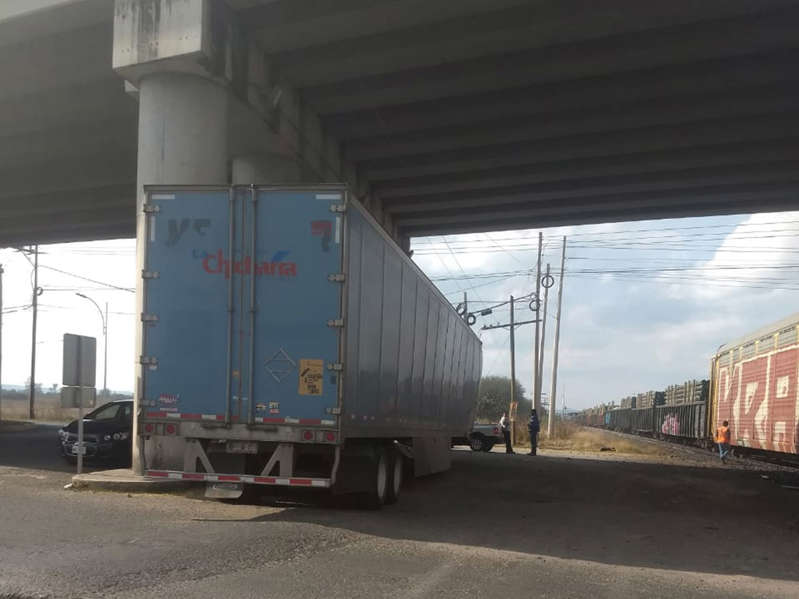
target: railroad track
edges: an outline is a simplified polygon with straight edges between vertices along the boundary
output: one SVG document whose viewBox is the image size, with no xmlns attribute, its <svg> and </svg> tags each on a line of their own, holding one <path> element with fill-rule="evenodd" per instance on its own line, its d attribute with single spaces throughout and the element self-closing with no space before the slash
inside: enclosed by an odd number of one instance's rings
<svg viewBox="0 0 799 599">
<path fill-rule="evenodd" d="M 631 438 L 655 445 L 665 445 L 687 456 L 699 456 L 706 457 L 715 450 L 708 448 L 704 448 L 697 445 L 657 438 L 645 435 L 601 429 L 608 433 L 624 438 Z M 795 459 L 778 457 L 760 453 L 755 450 L 748 450 L 747 448 L 735 447 L 733 451 L 733 458 L 753 467 L 760 466 L 765 463 L 795 470 L 799 470 L 799 462 Z"/>
</svg>

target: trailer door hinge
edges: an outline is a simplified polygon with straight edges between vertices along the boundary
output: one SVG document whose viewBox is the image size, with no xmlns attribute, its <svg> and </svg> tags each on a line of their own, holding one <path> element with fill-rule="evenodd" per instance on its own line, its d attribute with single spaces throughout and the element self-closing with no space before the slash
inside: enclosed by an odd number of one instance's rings
<svg viewBox="0 0 799 599">
<path fill-rule="evenodd" d="M 344 282 L 346 279 L 346 275 L 342 273 L 336 273 L 332 274 L 329 274 L 327 279 L 331 282 Z"/>
<path fill-rule="evenodd" d="M 332 320 L 328 320 L 327 322 L 327 326 L 333 328 L 340 328 L 344 326 L 344 320 L 342 319 L 334 319 Z"/>
<path fill-rule="evenodd" d="M 338 372 L 343 371 L 343 364 L 341 363 L 330 363 L 327 365 L 327 369 L 331 371 L 335 371 Z"/>
<path fill-rule="evenodd" d="M 141 321 L 144 322 L 154 323 L 159 321 L 159 319 L 157 315 L 153 314 L 144 314 L 144 312 L 141 316 Z"/>
<path fill-rule="evenodd" d="M 145 204 L 143 207 L 143 211 L 146 213 L 155 213 L 160 212 L 160 207 L 159 205 L 151 204 Z"/>
<path fill-rule="evenodd" d="M 331 204 L 330 207 L 330 211 L 336 213 L 342 213 L 346 212 L 347 207 L 346 204 Z"/>
<path fill-rule="evenodd" d="M 157 271 L 148 271 L 144 270 L 143 272 L 142 270 L 142 278 L 145 279 L 157 279 L 160 277 L 160 273 Z"/>
<path fill-rule="evenodd" d="M 139 362 L 143 365 L 149 366 L 152 368 L 158 367 L 158 359 L 154 356 L 141 356 Z"/>
</svg>

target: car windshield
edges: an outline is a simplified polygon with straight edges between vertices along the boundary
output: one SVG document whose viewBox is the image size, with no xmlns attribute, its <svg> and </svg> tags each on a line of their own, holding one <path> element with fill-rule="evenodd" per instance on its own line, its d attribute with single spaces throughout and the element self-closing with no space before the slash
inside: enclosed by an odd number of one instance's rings
<svg viewBox="0 0 799 599">
<path fill-rule="evenodd" d="M 86 416 L 86 419 L 101 420 L 112 420 L 118 417 L 121 406 L 120 404 L 111 404 L 100 408 L 94 412 Z"/>
</svg>

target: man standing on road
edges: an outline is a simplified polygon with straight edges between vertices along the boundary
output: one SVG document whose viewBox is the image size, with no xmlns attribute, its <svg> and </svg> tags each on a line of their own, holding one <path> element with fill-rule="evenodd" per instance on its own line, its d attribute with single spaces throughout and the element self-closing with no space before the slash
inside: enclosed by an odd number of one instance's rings
<svg viewBox="0 0 799 599">
<path fill-rule="evenodd" d="M 511 443 L 510 422 L 507 416 L 507 413 L 503 412 L 502 416 L 499 422 L 499 425 L 502 432 L 506 447 L 506 454 L 513 454 L 514 452 Z"/>
<path fill-rule="evenodd" d="M 731 438 L 728 421 L 724 420 L 722 426 L 717 429 L 716 434 L 716 441 L 718 445 L 720 458 L 722 463 L 726 463 L 726 459 L 730 449 L 730 442 Z"/>
<path fill-rule="evenodd" d="M 529 455 L 535 456 L 537 453 L 537 439 L 540 429 L 540 424 L 535 409 L 532 409 L 530 419 L 528 423 L 528 429 L 531 447 L 530 450 Z"/>
</svg>

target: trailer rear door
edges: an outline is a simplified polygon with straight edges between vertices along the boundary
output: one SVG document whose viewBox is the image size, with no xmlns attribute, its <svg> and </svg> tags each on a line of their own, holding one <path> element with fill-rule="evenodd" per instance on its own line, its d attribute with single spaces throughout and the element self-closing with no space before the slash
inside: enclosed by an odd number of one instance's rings
<svg viewBox="0 0 799 599">
<path fill-rule="evenodd" d="M 225 419 L 227 396 L 226 384 L 229 368 L 227 347 L 230 334 L 230 325 L 228 293 L 232 282 L 225 274 L 225 265 L 231 251 L 230 227 L 234 204 L 227 191 L 160 191 L 147 194 L 145 234 L 139 239 L 144 251 L 142 337 L 141 358 L 144 364 L 139 385 L 141 408 L 146 418 L 186 418 Z"/>
<path fill-rule="evenodd" d="M 252 394 L 255 420 L 310 424 L 334 424 L 339 398 L 338 366 L 342 311 L 342 283 L 334 280 L 336 275 L 342 272 L 342 236 L 344 212 L 335 212 L 337 206 L 344 206 L 343 191 L 259 190 L 253 205 L 255 211 L 256 253 L 259 261 L 251 295 L 255 300 Z"/>
<path fill-rule="evenodd" d="M 194 419 L 262 424 L 334 425 L 339 401 L 338 373 L 343 287 L 336 277 L 342 270 L 342 244 L 344 192 L 340 189 L 281 189 L 236 187 L 232 190 L 152 191 L 148 196 L 148 213 L 145 237 L 144 304 L 142 347 L 143 371 L 140 396 L 146 417 Z"/>
</svg>

